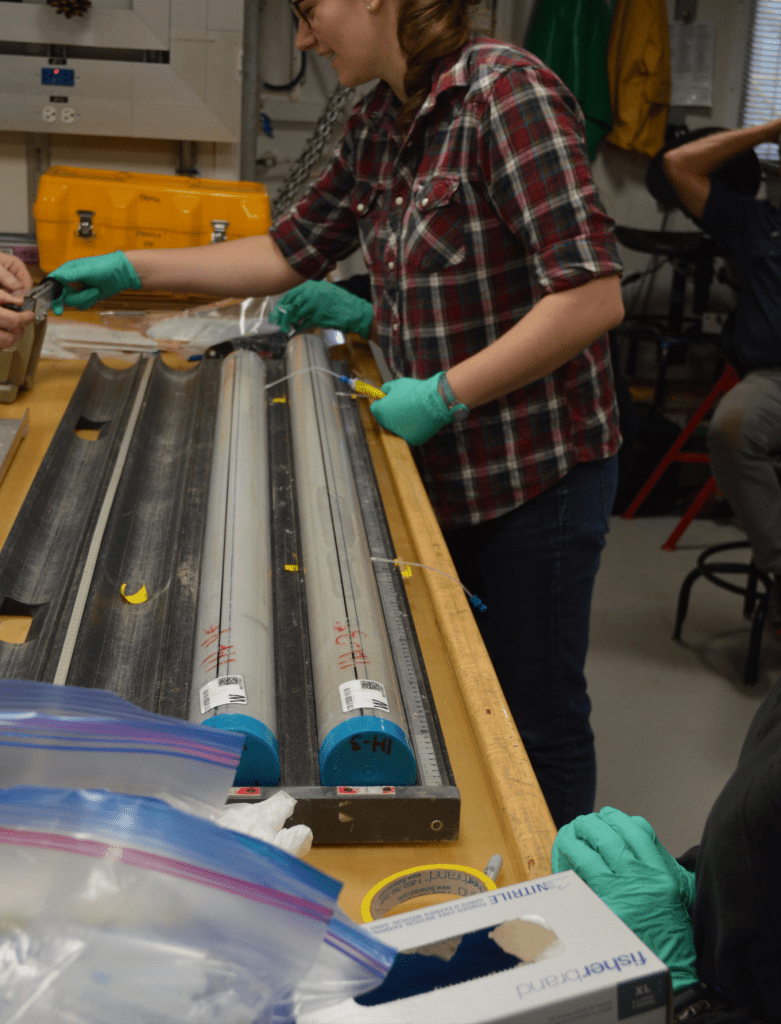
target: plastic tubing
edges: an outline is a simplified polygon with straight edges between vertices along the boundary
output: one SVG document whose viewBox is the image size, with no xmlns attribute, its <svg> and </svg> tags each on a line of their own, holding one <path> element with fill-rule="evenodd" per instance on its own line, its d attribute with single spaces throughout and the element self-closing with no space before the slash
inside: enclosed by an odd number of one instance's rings
<svg viewBox="0 0 781 1024">
<path fill-rule="evenodd" d="M 288 343 L 287 372 L 294 375 L 288 383 L 289 401 L 318 733 L 321 784 L 325 786 L 414 785 L 417 772 L 408 734 L 358 498 L 358 492 L 343 433 L 337 395 L 332 378 L 326 374 L 297 372 L 311 367 L 330 368 L 321 338 L 299 333 Z"/>
<path fill-rule="evenodd" d="M 262 357 L 247 350 L 230 353 L 223 362 L 209 491 L 190 707 L 190 722 L 241 733 L 246 737 L 234 784 L 238 786 L 265 786 L 278 784 L 280 773 L 277 737 L 270 557 L 270 507 L 268 471 L 266 372 Z"/>
</svg>

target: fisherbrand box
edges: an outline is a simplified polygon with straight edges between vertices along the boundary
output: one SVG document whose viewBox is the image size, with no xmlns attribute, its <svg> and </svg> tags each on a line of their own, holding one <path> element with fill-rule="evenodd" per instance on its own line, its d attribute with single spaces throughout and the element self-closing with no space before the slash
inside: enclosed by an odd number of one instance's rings
<svg viewBox="0 0 781 1024">
<path fill-rule="evenodd" d="M 664 965 L 573 871 L 567 872 L 371 922 L 363 927 L 400 952 L 384 983 L 372 992 L 322 1011 L 298 1017 L 298 1024 L 497 1024 L 611 1024 L 625 1020 L 635 1024 L 668 1024 L 672 1019 L 672 993 L 669 972 Z"/>
</svg>

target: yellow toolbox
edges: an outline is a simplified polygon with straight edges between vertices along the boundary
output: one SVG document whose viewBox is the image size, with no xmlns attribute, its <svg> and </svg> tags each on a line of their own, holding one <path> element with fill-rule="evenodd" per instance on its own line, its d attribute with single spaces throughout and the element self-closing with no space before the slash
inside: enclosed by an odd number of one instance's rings
<svg viewBox="0 0 781 1024">
<path fill-rule="evenodd" d="M 174 248 L 199 245 L 266 233 L 270 226 L 270 204 L 266 188 L 260 183 L 56 166 L 41 175 L 34 211 L 41 269 L 47 274 L 68 260 L 122 250 L 145 248 Z"/>
</svg>

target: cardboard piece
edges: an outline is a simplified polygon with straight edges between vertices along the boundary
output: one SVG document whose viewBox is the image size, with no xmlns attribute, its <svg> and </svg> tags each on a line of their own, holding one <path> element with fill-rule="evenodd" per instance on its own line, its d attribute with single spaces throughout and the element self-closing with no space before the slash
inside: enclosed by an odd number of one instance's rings
<svg viewBox="0 0 781 1024">
<path fill-rule="evenodd" d="M 364 925 L 374 936 L 401 951 L 382 986 L 365 995 L 298 1018 L 298 1024 L 480 1024 L 611 1024 L 626 1020 L 634 1024 L 668 1024 L 672 1019 L 672 991 L 669 973 L 664 963 L 649 950 L 573 871 L 558 874 L 412 912 L 390 916 Z"/>
</svg>

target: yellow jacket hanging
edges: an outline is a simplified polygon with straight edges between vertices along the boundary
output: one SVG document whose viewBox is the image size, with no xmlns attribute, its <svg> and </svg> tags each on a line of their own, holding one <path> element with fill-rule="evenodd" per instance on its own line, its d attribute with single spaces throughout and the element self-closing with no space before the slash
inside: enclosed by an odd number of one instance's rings
<svg viewBox="0 0 781 1024">
<path fill-rule="evenodd" d="M 607 141 L 619 147 L 653 156 L 663 147 L 671 90 L 670 51 L 666 0 L 617 0 L 614 10 L 607 55 L 608 75 L 613 116 L 613 127 L 606 137 Z"/>
</svg>

